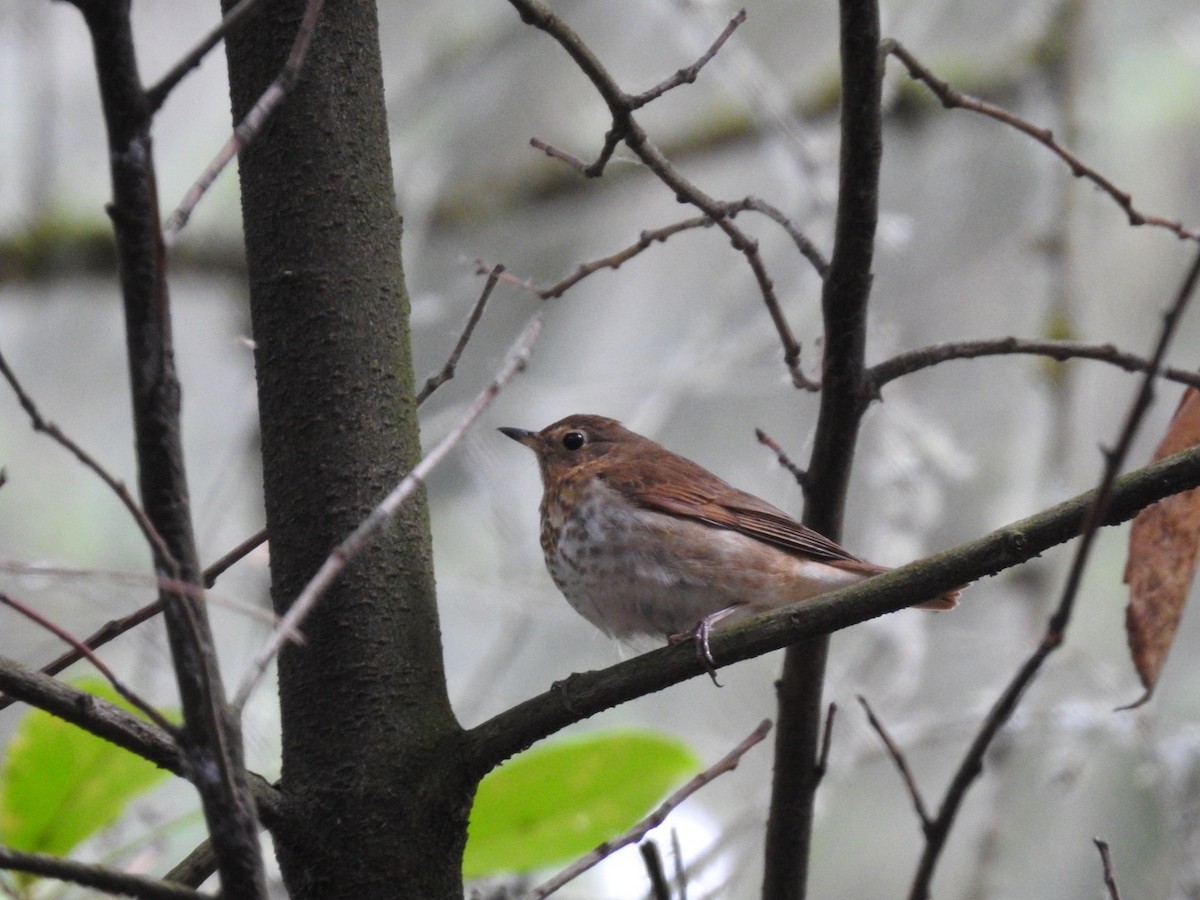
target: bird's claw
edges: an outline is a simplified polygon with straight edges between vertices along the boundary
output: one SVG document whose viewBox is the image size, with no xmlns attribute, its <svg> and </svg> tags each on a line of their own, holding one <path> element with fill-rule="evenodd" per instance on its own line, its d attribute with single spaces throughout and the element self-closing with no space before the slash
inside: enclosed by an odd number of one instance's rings
<svg viewBox="0 0 1200 900">
<path fill-rule="evenodd" d="M 669 636 L 668 641 L 672 646 L 693 640 L 697 657 L 703 668 L 718 688 L 722 687 L 717 677 L 717 671 L 716 664 L 711 651 L 709 640 L 712 628 L 711 620 L 707 617 L 699 622 L 695 628 L 690 631 Z"/>
</svg>

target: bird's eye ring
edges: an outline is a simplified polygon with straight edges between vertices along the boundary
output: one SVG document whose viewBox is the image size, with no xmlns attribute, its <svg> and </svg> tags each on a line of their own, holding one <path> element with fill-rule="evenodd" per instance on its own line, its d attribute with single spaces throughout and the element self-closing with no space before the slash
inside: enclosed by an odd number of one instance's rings
<svg viewBox="0 0 1200 900">
<path fill-rule="evenodd" d="M 562 444 L 568 451 L 574 451 L 583 447 L 586 442 L 586 437 L 582 432 L 576 431 L 572 431 L 563 436 L 562 440 Z"/>
</svg>

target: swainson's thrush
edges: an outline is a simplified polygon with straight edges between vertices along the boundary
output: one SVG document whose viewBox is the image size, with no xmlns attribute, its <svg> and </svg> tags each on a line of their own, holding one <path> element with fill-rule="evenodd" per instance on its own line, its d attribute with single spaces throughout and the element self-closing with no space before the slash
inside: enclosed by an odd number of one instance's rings
<svg viewBox="0 0 1200 900">
<path fill-rule="evenodd" d="M 573 608 L 601 630 L 620 640 L 639 635 L 673 636 L 694 631 L 705 644 L 709 626 L 735 612 L 763 612 L 821 594 L 889 570 L 865 561 L 761 499 L 734 488 L 708 470 L 609 419 L 593 415 L 571 415 L 537 432 L 502 427 L 499 431 L 533 450 L 538 458 L 544 490 L 541 506 L 541 543 L 550 575 Z M 918 605 L 943 611 L 957 605 L 957 589 Z"/>
</svg>

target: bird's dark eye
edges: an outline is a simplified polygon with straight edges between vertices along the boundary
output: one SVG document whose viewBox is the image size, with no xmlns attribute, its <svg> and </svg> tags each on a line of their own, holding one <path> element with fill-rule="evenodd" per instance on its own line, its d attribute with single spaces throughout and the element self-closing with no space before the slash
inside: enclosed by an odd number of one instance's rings
<svg viewBox="0 0 1200 900">
<path fill-rule="evenodd" d="M 562 440 L 562 444 L 567 450 L 572 451 L 580 449 L 586 442 L 586 437 L 582 432 L 576 431 L 572 431 L 563 436 Z"/>
</svg>

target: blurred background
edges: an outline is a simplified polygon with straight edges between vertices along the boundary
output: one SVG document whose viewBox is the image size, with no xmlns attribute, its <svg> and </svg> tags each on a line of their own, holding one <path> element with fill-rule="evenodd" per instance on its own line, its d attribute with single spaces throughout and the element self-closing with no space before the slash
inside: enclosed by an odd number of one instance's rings
<svg viewBox="0 0 1200 900">
<path fill-rule="evenodd" d="M 532 456 L 493 430 L 503 425 L 537 429 L 573 411 L 607 414 L 798 515 L 801 491 L 753 433 L 762 427 L 801 465 L 807 459 L 818 399 L 793 388 L 750 269 L 714 228 L 683 233 L 547 302 L 547 324 L 528 371 L 510 385 L 429 484 L 446 658 L 459 717 L 470 726 L 576 671 L 604 667 L 626 654 L 568 608 L 545 573 L 537 538 L 540 485 Z M 528 146 L 534 136 L 585 159 L 595 158 L 608 125 L 604 104 L 559 47 L 498 0 L 380 4 L 383 55 L 419 382 L 442 364 L 482 286 L 476 259 L 543 286 L 637 241 L 640 232 L 694 215 L 623 152 L 593 181 Z M 868 351 L 870 362 L 935 342 L 1005 336 L 1079 338 L 1146 355 L 1192 251 L 1166 231 L 1131 227 L 1117 205 L 1027 137 L 965 111 L 945 111 L 889 61 L 882 200 Z M 1123 638 L 1125 529 L 1108 529 L 1099 541 L 1069 635 L 996 745 L 954 831 L 934 889 L 944 898 L 1103 897 L 1095 835 L 1110 842 L 1121 888 L 1132 898 L 1200 897 L 1200 624 L 1189 613 L 1153 703 L 1132 713 L 1112 711 L 1140 695 Z M 0 348 L 43 412 L 129 484 L 135 482 L 122 324 L 104 205 L 109 195 L 104 137 L 87 32 L 73 7 L 36 0 L 0 4 Z M 1195 225 L 1200 219 L 1200 15 L 1193 2 L 902 0 L 883 4 L 884 35 L 897 38 L 946 80 L 1045 126 L 1132 197 L 1138 209 Z M 1137 385 L 1133 377 L 1102 364 L 1005 357 L 949 363 L 891 384 L 866 416 L 842 542 L 864 557 L 896 565 L 975 537 L 1092 487 Z M 903 896 L 915 868 L 922 837 L 907 794 L 854 698 L 864 694 L 902 747 L 932 807 L 984 713 L 1035 644 L 1061 588 L 1069 547 L 974 586 L 951 615 L 902 612 L 835 636 L 826 696 L 840 707 L 817 823 L 812 897 Z M 780 208 L 827 253 L 838 177 L 836 4 L 748 0 L 748 19 L 699 78 L 647 107 L 638 118 L 687 178 L 721 200 L 755 194 Z M 173 249 L 172 288 L 194 513 L 206 564 L 263 525 L 254 388 L 236 174 L 224 172 Z M 145 548 L 127 514 L 96 479 L 31 427 L 9 390 L 0 390 L 0 585 L 81 635 L 153 599 Z M 642 91 L 698 58 L 738 9 L 724 0 L 573 1 L 553 4 L 629 92 Z M 668 731 L 714 762 L 773 710 L 778 653 L 725 671 L 721 691 L 703 677 L 596 717 L 576 730 L 637 726 Z M 755 896 L 771 757 L 762 746 L 676 813 L 685 855 L 712 860 L 692 896 Z M 160 198 L 169 212 L 225 140 L 230 127 L 223 55 L 218 50 L 172 94 L 155 125 Z M 442 437 L 498 365 L 538 298 L 502 284 L 457 372 L 421 410 L 426 445 Z M 737 221 L 757 238 L 810 374 L 820 368 L 819 280 L 783 231 L 747 213 Z M 172 784 L 139 803 L 131 822 L 94 848 L 100 858 L 136 845 L 158 872 L 202 834 L 188 787 Z M 267 627 L 246 608 L 268 608 L 266 551 L 240 564 L 217 583 L 214 614 L 227 678 L 234 684 Z M 217 21 L 218 4 L 136 3 L 143 79 L 150 84 Z M 103 655 L 158 703 L 175 704 L 156 624 L 109 646 Z M 640 862 L 630 850 L 562 896 L 637 897 L 646 892 Z M 258 772 L 278 774 L 278 723 L 269 688 L 248 710 L 248 757 Z M 60 652 L 53 638 L 4 613 L 0 653 L 36 664 Z M 1128 468 L 1147 460 L 1180 394 L 1164 385 Z M 1195 366 L 1200 317 L 1186 318 L 1170 361 Z M 0 713 L 0 738 L 10 733 L 20 710 Z"/>
</svg>

